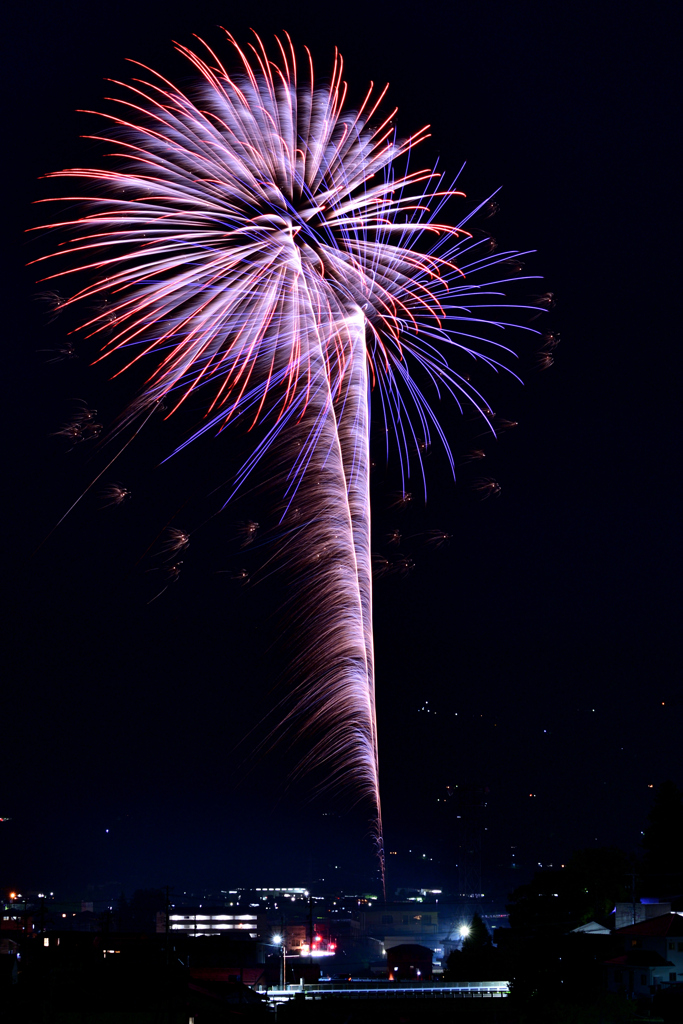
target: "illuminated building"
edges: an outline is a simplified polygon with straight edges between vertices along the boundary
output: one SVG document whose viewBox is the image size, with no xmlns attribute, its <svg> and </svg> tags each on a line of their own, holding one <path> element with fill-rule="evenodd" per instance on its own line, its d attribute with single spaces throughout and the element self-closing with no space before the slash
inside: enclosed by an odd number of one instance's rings
<svg viewBox="0 0 683 1024">
<path fill-rule="evenodd" d="M 310 936 L 310 923 L 303 923 L 287 924 L 285 928 L 286 944 L 288 953 L 306 956 L 321 957 L 332 955 L 336 952 L 337 946 L 335 939 L 331 938 L 329 926 L 326 922 L 319 922 L 314 926 L 312 944 Z"/>
<path fill-rule="evenodd" d="M 235 938 L 256 939 L 259 933 L 259 915 L 253 912 L 227 913 L 225 907 L 213 908 L 177 908 L 173 907 L 169 915 L 169 931 L 180 932 L 194 936 L 208 936 L 227 935 Z M 157 932 L 165 930 L 165 915 L 157 914 Z"/>
<path fill-rule="evenodd" d="M 407 943 L 427 946 L 431 949 L 435 949 L 439 943 L 439 936 L 441 931 L 437 907 L 431 904 L 426 908 L 409 903 L 387 904 L 377 909 L 362 911 L 360 915 L 362 929 L 365 934 L 381 940 L 385 949 Z"/>
</svg>

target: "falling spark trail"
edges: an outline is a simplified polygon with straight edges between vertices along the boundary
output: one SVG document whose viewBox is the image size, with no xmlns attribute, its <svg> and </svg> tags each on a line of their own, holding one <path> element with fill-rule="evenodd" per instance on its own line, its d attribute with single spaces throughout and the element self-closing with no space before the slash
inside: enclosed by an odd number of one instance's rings
<svg viewBox="0 0 683 1024">
<path fill-rule="evenodd" d="M 90 490 L 127 448 L 138 435 L 148 421 L 156 410 L 157 406 L 155 404 L 149 411 L 147 415 L 129 439 L 114 456 L 94 478 L 56 523 L 31 554 L 31 558 L 38 552 Z"/>
</svg>

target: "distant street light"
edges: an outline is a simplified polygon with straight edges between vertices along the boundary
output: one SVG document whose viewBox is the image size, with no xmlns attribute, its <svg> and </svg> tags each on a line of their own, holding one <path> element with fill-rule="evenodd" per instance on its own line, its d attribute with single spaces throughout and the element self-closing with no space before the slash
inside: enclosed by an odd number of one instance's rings
<svg viewBox="0 0 683 1024">
<path fill-rule="evenodd" d="M 272 944 L 280 947 L 282 951 L 282 954 L 280 962 L 280 987 L 283 991 L 286 986 L 286 955 L 285 936 L 278 934 L 274 934 L 272 937 Z"/>
</svg>

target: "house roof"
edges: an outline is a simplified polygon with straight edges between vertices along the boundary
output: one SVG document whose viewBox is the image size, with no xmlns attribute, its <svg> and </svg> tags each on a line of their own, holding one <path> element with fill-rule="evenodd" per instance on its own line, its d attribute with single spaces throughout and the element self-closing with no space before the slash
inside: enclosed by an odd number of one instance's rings
<svg viewBox="0 0 683 1024">
<path fill-rule="evenodd" d="M 611 929 L 593 920 L 592 921 L 572 929 L 569 934 L 581 933 L 586 934 L 598 934 L 611 935 Z"/>
<path fill-rule="evenodd" d="M 387 954 L 404 958 L 419 957 L 425 959 L 429 958 L 431 960 L 433 953 L 432 949 L 419 944 L 406 943 L 387 948 Z"/>
<path fill-rule="evenodd" d="M 614 934 L 626 936 L 630 935 L 642 937 L 683 936 L 683 916 L 676 913 L 669 913 L 617 929 Z"/>
<path fill-rule="evenodd" d="M 635 967 L 660 967 L 673 966 L 673 964 L 658 953 L 654 951 L 642 950 L 631 950 L 628 953 L 616 958 L 611 959 L 604 962 L 607 966 L 624 967 L 632 966 Z"/>
</svg>

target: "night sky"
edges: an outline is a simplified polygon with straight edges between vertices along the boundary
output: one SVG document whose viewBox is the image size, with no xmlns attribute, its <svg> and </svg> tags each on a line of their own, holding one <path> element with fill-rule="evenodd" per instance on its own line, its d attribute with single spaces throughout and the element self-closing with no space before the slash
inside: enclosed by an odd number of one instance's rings
<svg viewBox="0 0 683 1024">
<path fill-rule="evenodd" d="M 467 160 L 461 181 L 469 197 L 481 200 L 500 186 L 498 215 L 477 225 L 507 247 L 536 250 L 524 271 L 544 275 L 517 295 L 554 291 L 558 303 L 542 324 L 562 334 L 554 366 L 542 370 L 530 349 L 520 354 L 523 380 L 479 378 L 493 409 L 519 426 L 484 446 L 486 467 L 464 460 L 481 428 L 449 407 L 439 411 L 461 460 L 455 485 L 439 452 L 429 457 L 426 504 L 415 479 L 410 513 L 391 508 L 401 482 L 377 449 L 374 549 L 383 552 L 388 532 L 400 528 L 414 571 L 378 580 L 375 611 L 380 757 L 391 887 L 438 883 L 454 876 L 452 808 L 441 803 L 448 784 L 487 786 L 484 884 L 504 896 L 516 880 L 509 867 L 514 846 L 520 882 L 538 865 L 563 863 L 575 848 L 614 844 L 636 853 L 653 791 L 666 777 L 683 784 L 680 748 L 680 330 L 675 271 L 679 247 L 673 4 L 460 2 L 316 4 L 131 2 L 103 5 L 74 0 L 67 4 L 28 3 L 5 17 L 5 313 L 4 350 L 6 598 L 0 811 L 0 884 L 53 890 L 86 887 L 300 885 L 320 877 L 368 888 L 373 868 L 367 810 L 330 795 L 311 799 L 316 779 L 286 784 L 297 753 L 284 746 L 250 757 L 270 728 L 263 716 L 281 696 L 282 634 L 289 599 L 277 578 L 244 587 L 238 572 L 254 572 L 260 554 L 240 550 L 240 523 L 267 520 L 272 495 L 253 491 L 215 517 L 246 441 L 238 429 L 159 466 L 193 419 L 151 425 L 103 480 L 129 486 L 133 496 L 123 508 L 104 509 L 95 489 L 37 552 L 38 545 L 103 464 L 104 451 L 84 445 L 69 451 L 54 435 L 81 399 L 109 426 L 134 389 L 89 365 L 87 345 L 76 360 L 50 361 L 68 326 L 42 312 L 27 261 L 47 250 L 22 234 L 42 217 L 30 203 L 50 192 L 41 173 L 102 160 L 96 145 L 78 138 L 97 124 L 74 110 L 104 108 L 105 78 L 128 77 L 127 56 L 182 79 L 187 73 L 170 46 L 196 32 L 220 47 L 219 22 L 243 40 L 251 25 L 266 38 L 282 27 L 311 48 L 321 77 L 338 45 L 353 92 L 389 80 L 403 133 L 431 122 L 433 134 L 422 154 L 454 172 Z M 158 537 L 166 523 L 193 533 L 180 578 L 164 593 Z M 482 475 L 499 481 L 501 494 L 483 501 L 473 485 Z M 437 528 L 453 535 L 448 546 L 433 550 L 424 535 Z"/>
</svg>

